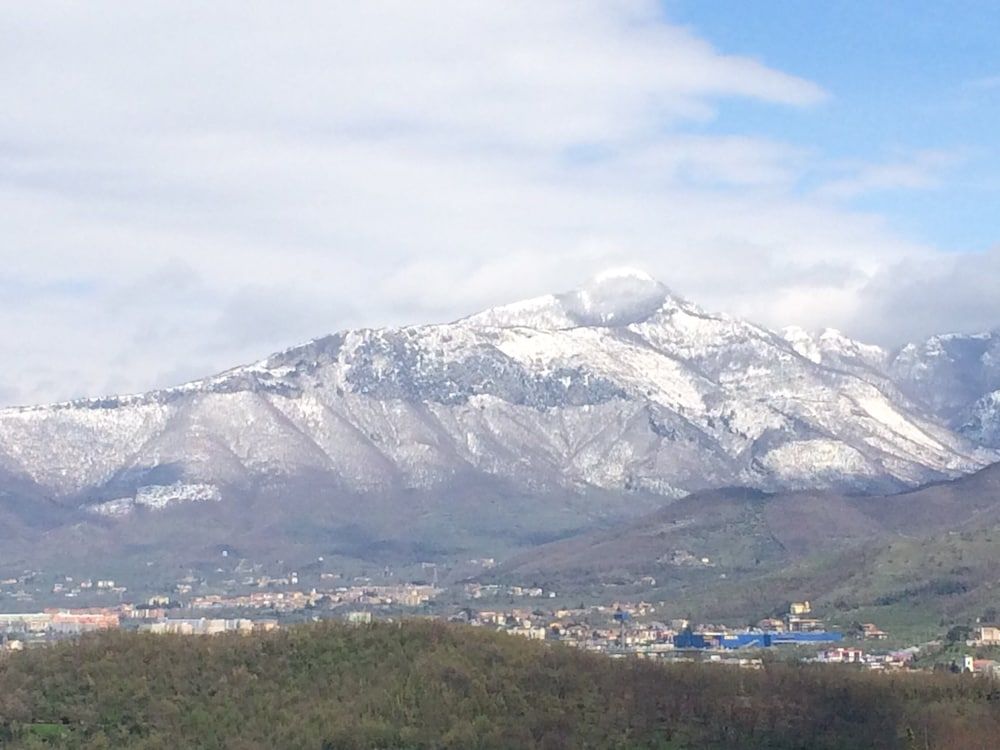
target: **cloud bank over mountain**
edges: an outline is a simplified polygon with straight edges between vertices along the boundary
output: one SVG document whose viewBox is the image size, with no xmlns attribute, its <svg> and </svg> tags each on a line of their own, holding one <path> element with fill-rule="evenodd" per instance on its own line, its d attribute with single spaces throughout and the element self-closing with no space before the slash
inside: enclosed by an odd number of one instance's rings
<svg viewBox="0 0 1000 750">
<path fill-rule="evenodd" d="M 2 242 L 0 403 L 25 403 L 169 385 L 264 355 L 293 341 L 348 327 L 449 320 L 505 301 L 574 285 L 607 266 L 637 265 L 703 303 L 774 326 L 831 324 L 887 344 L 945 329 L 981 329 L 1000 322 L 1000 305 L 983 280 L 998 255 L 946 254 L 897 230 L 879 212 L 860 210 L 850 199 L 869 190 L 933 189 L 954 159 L 943 150 L 897 155 L 886 163 L 841 165 L 807 142 L 763 135 L 733 110 L 773 113 L 802 121 L 822 117 L 839 92 L 754 57 L 715 47 L 693 28 L 670 21 L 655 2 L 634 2 L 301 4 L 250 9 L 239 3 L 30 3 L 5 11 L 0 91 L 6 107 L 0 130 Z"/>
</svg>

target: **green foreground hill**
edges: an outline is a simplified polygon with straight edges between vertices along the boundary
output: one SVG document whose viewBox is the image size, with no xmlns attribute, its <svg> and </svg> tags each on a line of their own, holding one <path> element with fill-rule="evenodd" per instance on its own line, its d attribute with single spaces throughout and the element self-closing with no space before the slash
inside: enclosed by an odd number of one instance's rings
<svg viewBox="0 0 1000 750">
<path fill-rule="evenodd" d="M 0 660 L 0 746 L 7 748 L 315 748 L 728 748 L 780 750 L 784 748 L 993 748 L 1000 733 L 1000 690 L 992 681 L 941 674 L 879 675 L 832 667 L 771 664 L 758 671 L 692 663 L 663 666 L 636 660 L 618 660 L 477 629 L 423 621 L 352 628 L 333 624 L 314 624 L 259 636 L 184 637 L 113 633 L 17 654 Z"/>
</svg>

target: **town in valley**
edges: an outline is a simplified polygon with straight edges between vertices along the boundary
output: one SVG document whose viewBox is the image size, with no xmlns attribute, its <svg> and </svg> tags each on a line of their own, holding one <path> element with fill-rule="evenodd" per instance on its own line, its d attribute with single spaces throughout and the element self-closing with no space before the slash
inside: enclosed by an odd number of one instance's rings
<svg viewBox="0 0 1000 750">
<path fill-rule="evenodd" d="M 511 636 L 567 645 L 616 658 L 630 657 L 666 661 L 691 661 L 758 669 L 771 659 L 846 665 L 869 670 L 948 671 L 1000 677 L 1000 624 L 985 622 L 943 628 L 940 638 L 910 644 L 874 623 L 828 624 L 808 601 L 787 602 L 779 616 L 766 616 L 749 626 L 694 621 L 664 603 L 620 599 L 573 604 L 558 592 L 535 586 L 477 582 L 437 583 L 437 565 L 424 563 L 429 579 L 402 582 L 387 567 L 377 576 L 352 576 L 328 570 L 271 574 L 255 573 L 219 584 L 194 575 L 184 576 L 160 592 L 136 596 L 114 579 L 67 576 L 50 583 L 38 570 L 0 580 L 0 655 L 101 631 L 130 630 L 142 633 L 208 636 L 233 632 L 246 635 L 265 632 L 312 620 L 337 619 L 356 625 L 413 618 L 431 618 L 499 631 Z M 490 559 L 468 561 L 475 566 L 490 568 L 495 563 Z M 235 570 L 260 570 L 240 560 Z"/>
</svg>

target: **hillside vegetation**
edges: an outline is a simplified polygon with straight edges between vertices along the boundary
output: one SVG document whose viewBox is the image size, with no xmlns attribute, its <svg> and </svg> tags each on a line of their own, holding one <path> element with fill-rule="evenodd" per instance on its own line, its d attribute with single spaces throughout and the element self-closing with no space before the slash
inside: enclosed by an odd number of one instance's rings
<svg viewBox="0 0 1000 750">
<path fill-rule="evenodd" d="M 874 748 L 993 748 L 1000 733 L 1000 689 L 989 681 L 945 675 L 876 675 L 844 669 L 773 664 L 759 672 L 696 664 L 661 666 L 648 662 L 608 658 L 480 630 L 424 621 L 353 628 L 331 624 L 314 624 L 261 636 L 196 638 L 113 633 L 0 659 L 0 746 L 7 748 L 316 748 L 684 748 L 797 749 Z"/>
<path fill-rule="evenodd" d="M 558 540 L 518 554 L 491 574 L 499 580 L 554 588 L 570 596 L 580 592 L 610 596 L 601 586 L 626 586 L 647 575 L 655 579 L 657 589 L 631 592 L 665 604 L 666 608 L 707 620 L 755 621 L 794 600 L 811 600 L 826 617 L 845 621 L 874 619 L 907 635 L 930 637 L 952 623 L 972 623 L 994 604 L 998 578 L 995 563 L 996 539 L 1000 538 L 1000 463 L 966 477 L 904 493 L 882 496 L 852 496 L 834 492 L 765 493 L 743 488 L 709 491 L 688 496 L 637 520 L 616 527 Z"/>
</svg>

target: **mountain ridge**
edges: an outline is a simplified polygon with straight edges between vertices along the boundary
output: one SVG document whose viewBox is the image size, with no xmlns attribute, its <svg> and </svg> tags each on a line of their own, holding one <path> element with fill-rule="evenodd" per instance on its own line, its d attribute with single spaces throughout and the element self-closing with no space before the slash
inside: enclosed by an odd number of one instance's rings
<svg viewBox="0 0 1000 750">
<path fill-rule="evenodd" d="M 604 274 L 578 289 L 486 310 L 451 323 L 342 331 L 291 347 L 264 359 L 176 387 L 123 396 L 0 409 L 0 473 L 52 498 L 57 506 L 89 518 L 107 508 L 135 509 L 153 497 L 157 512 L 186 513 L 203 498 L 235 503 L 265 487 L 277 505 L 308 476 L 323 496 L 433 492 L 452 485 L 463 503 L 475 503 L 476 483 L 494 478 L 528 492 L 565 498 L 594 490 L 623 496 L 615 506 L 626 513 L 629 495 L 670 499 L 713 487 L 741 484 L 768 491 L 831 487 L 855 491 L 897 490 L 972 472 L 997 459 L 996 446 L 954 427 L 965 404 L 937 414 L 922 395 L 927 388 L 958 380 L 957 369 L 974 366 L 970 355 L 930 358 L 934 347 L 914 348 L 902 368 L 878 359 L 876 350 L 839 334 L 780 333 L 728 315 L 707 312 L 641 272 L 627 269 Z M 985 387 L 993 386 L 991 359 L 970 380 Z M 960 397 L 980 400 L 986 396 L 966 387 Z"/>
</svg>

